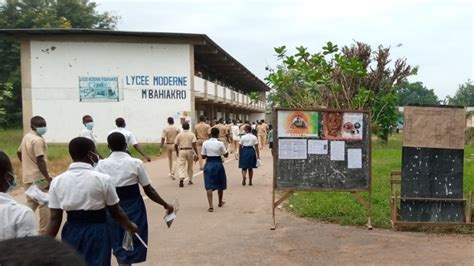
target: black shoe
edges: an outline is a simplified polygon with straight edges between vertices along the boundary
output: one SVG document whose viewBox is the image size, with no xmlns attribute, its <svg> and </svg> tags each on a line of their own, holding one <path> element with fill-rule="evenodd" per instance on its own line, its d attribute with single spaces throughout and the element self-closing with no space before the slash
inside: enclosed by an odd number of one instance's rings
<svg viewBox="0 0 474 266">
<path fill-rule="evenodd" d="M 179 185 L 179 187 L 184 187 L 184 183 L 183 180 L 180 180 Z"/>
</svg>

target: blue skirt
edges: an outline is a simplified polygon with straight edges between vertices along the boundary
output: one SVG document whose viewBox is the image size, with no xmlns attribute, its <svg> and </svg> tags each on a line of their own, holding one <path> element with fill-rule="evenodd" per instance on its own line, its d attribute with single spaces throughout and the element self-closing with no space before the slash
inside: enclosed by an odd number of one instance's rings
<svg viewBox="0 0 474 266">
<path fill-rule="evenodd" d="M 239 168 L 244 169 L 248 169 L 257 168 L 256 164 L 257 162 L 256 152 L 253 146 L 244 146 L 241 151 L 239 155 Z"/>
<path fill-rule="evenodd" d="M 84 259 L 89 266 L 96 266 L 111 265 L 111 243 L 106 221 L 106 212 L 104 208 L 100 210 L 92 211 L 67 211 L 68 217 L 62 231 L 62 241 L 74 248 Z"/>
<path fill-rule="evenodd" d="M 148 228 L 146 208 L 142 197 L 139 190 L 138 184 L 134 184 L 134 185 L 116 188 L 120 200 L 119 204 L 131 221 L 137 225 L 138 229 L 138 233 L 145 243 L 148 243 Z M 134 251 L 127 251 L 123 249 L 122 244 L 125 233 L 125 231 L 119 223 L 118 223 L 109 215 L 108 219 L 109 229 L 111 236 L 113 253 L 119 263 L 128 264 L 140 263 L 146 261 L 147 250 L 135 235 L 133 237 L 133 241 Z"/>
<path fill-rule="evenodd" d="M 204 167 L 204 182 L 206 190 L 225 190 L 227 187 L 227 180 L 225 171 L 221 157 L 220 156 L 212 157 L 207 157 L 205 166 Z"/>
</svg>

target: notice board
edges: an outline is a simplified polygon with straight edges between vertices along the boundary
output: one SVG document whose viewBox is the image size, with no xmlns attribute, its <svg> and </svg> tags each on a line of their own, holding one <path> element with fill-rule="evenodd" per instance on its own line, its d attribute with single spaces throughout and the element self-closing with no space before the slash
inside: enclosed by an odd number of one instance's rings
<svg viewBox="0 0 474 266">
<path fill-rule="evenodd" d="M 465 121 L 465 108 L 447 106 L 435 107 L 407 106 L 404 110 L 405 124 L 403 140 L 402 157 L 401 190 L 400 216 L 402 221 L 419 222 L 463 222 L 464 217 L 463 188 L 464 135 Z"/>
<path fill-rule="evenodd" d="M 292 109 L 276 108 L 274 120 L 274 185 L 276 189 L 297 190 L 344 191 L 370 191 L 371 177 L 370 114 L 366 111 L 314 109 Z"/>
</svg>

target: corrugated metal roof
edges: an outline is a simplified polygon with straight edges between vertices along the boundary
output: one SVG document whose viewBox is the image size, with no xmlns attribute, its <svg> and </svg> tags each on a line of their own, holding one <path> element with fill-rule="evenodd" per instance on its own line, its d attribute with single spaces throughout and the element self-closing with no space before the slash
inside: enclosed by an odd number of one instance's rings
<svg viewBox="0 0 474 266">
<path fill-rule="evenodd" d="M 236 88 L 246 92 L 253 91 L 267 91 L 271 89 L 243 65 L 224 50 L 205 34 L 180 33 L 158 32 L 117 31 L 111 30 L 83 29 L 76 29 L 0 29 L 0 35 L 17 39 L 33 39 L 46 36 L 91 36 L 107 38 L 112 36 L 129 37 L 137 37 L 153 39 L 158 41 L 165 39 L 180 39 L 194 45 L 195 63 L 202 65 L 216 73 L 220 74 Z"/>
</svg>

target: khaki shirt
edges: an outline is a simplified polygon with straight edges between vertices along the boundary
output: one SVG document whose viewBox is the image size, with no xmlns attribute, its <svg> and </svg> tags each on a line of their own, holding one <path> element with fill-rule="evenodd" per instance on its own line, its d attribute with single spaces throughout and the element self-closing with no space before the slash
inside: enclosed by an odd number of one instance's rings
<svg viewBox="0 0 474 266">
<path fill-rule="evenodd" d="M 31 131 L 24 136 L 20 145 L 18 149 L 21 153 L 22 161 L 22 179 L 25 184 L 33 183 L 36 179 L 42 179 L 46 178 L 40 171 L 37 164 L 37 157 L 43 155 L 46 162 L 47 160 L 47 146 L 45 141 L 43 137 L 38 135 L 35 131 Z"/>
<path fill-rule="evenodd" d="M 210 133 L 211 129 L 210 125 L 207 124 L 203 122 L 201 122 L 196 125 L 194 130 L 196 137 L 198 140 L 203 139 L 207 139 L 210 137 L 208 137 Z"/>
<path fill-rule="evenodd" d="M 197 142 L 196 138 L 195 134 L 194 134 L 188 130 L 183 130 L 185 131 L 180 132 L 175 139 L 175 145 L 179 145 L 178 146 L 179 149 L 184 148 L 192 148 L 192 144 Z"/>
<path fill-rule="evenodd" d="M 169 125 L 163 129 L 161 137 L 165 139 L 165 143 L 168 144 L 173 144 L 175 141 L 175 139 L 179 133 L 180 130 L 176 127 L 173 125 Z"/>
<path fill-rule="evenodd" d="M 262 123 L 261 125 L 257 125 L 256 131 L 257 129 L 257 135 L 266 135 L 267 132 L 265 127 Z"/>
<path fill-rule="evenodd" d="M 212 128 L 218 128 L 219 130 L 219 138 L 223 139 L 227 139 L 228 131 L 227 127 L 224 125 L 220 123 L 218 124 L 217 124 Z"/>
</svg>

